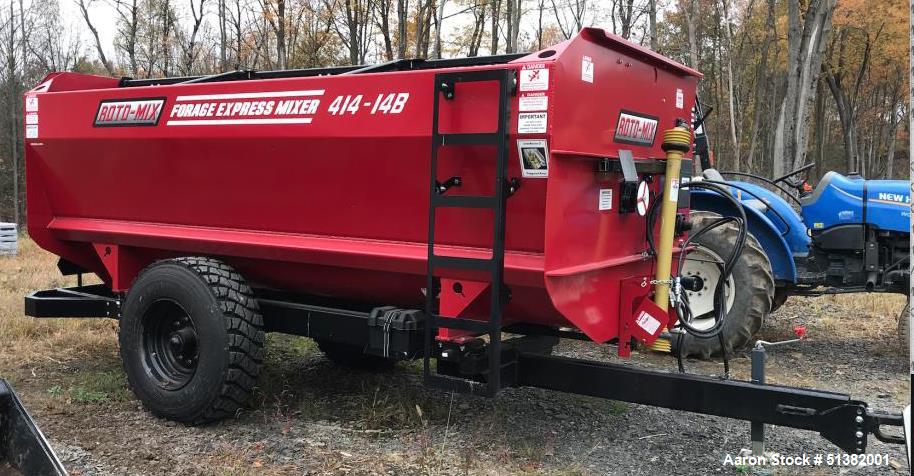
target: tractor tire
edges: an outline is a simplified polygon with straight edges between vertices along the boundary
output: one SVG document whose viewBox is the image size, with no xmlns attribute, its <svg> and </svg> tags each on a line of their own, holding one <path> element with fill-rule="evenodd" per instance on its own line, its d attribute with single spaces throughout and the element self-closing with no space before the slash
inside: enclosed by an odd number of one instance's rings
<svg viewBox="0 0 914 476">
<path fill-rule="evenodd" d="M 365 354 L 361 348 L 354 346 L 323 340 L 316 340 L 318 347 L 330 361 L 337 365 L 367 371 L 382 371 L 392 369 L 395 365 L 397 361 L 378 356 Z"/>
<path fill-rule="evenodd" d="M 251 289 L 234 269 L 221 261 L 204 257 L 187 257 L 156 262 L 143 270 L 127 294 L 120 323 L 119 340 L 121 357 L 130 388 L 147 409 L 157 416 L 193 425 L 202 424 L 232 416 L 249 403 L 260 372 L 264 356 L 263 319 Z"/>
<path fill-rule="evenodd" d="M 769 260 L 757 240 L 751 234 L 747 236 L 744 248 L 731 273 L 730 293 L 725 300 L 729 309 L 722 331 L 728 354 L 747 345 L 771 311 L 775 292 L 775 284 Z M 683 266 L 682 275 L 692 274 L 690 268 L 697 266 L 701 269 L 699 258 L 709 255 L 721 260 L 728 256 L 738 235 L 738 229 L 735 224 L 729 223 L 707 232 L 695 242 L 698 247 L 688 255 Z M 685 333 L 681 339 L 683 355 L 707 359 L 720 352 L 721 346 L 718 338 L 701 338 Z M 693 211 L 691 215 L 693 230 L 701 230 L 721 217 L 713 212 Z M 717 280 L 707 279 L 703 291 L 696 293 L 688 292 L 691 305 L 703 301 L 708 306 L 708 295 L 713 296 Z M 693 326 L 697 326 L 700 321 L 709 327 L 714 323 L 713 298 L 710 307 L 693 319 Z M 680 341 L 679 336 L 674 334 L 671 341 L 675 355 Z M 719 280 L 719 268 L 711 264 L 711 275 L 716 271 Z M 688 257 L 694 253 L 696 257 L 691 263 Z"/>
<path fill-rule="evenodd" d="M 790 289 L 786 286 L 779 286 L 775 288 L 775 289 L 772 301 L 772 305 L 770 313 L 776 312 L 786 301 L 790 295 Z"/>
<path fill-rule="evenodd" d="M 903 351 L 907 352 L 911 345 L 910 336 L 910 301 L 908 301 L 900 314 L 899 314 L 897 326 L 897 333 L 900 346 Z"/>
</svg>

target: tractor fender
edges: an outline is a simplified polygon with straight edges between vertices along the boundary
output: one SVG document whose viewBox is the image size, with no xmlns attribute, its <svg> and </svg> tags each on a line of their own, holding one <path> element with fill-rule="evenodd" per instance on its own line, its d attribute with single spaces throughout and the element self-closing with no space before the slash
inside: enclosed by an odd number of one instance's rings
<svg viewBox="0 0 914 476">
<path fill-rule="evenodd" d="M 791 249 L 779 228 L 765 214 L 754 207 L 743 205 L 748 223 L 748 230 L 759 242 L 769 259 L 776 282 L 780 284 L 796 282 L 796 267 Z M 691 209 L 712 212 L 724 216 L 733 216 L 737 213 L 732 203 L 713 192 L 700 189 L 690 191 Z"/>
</svg>

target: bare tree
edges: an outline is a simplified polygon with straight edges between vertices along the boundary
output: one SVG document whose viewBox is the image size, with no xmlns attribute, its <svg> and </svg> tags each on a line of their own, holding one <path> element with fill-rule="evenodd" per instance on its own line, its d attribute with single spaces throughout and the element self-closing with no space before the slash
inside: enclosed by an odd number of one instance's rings
<svg viewBox="0 0 914 476">
<path fill-rule="evenodd" d="M 473 28 L 469 44 L 468 56 L 473 57 L 478 56 L 484 34 L 487 9 L 484 4 L 477 3 L 473 6 L 471 11 L 474 16 Z"/>
<path fill-rule="evenodd" d="M 814 96 L 822 60 L 827 44 L 836 0 L 809 0 L 802 25 L 799 0 L 788 0 L 788 51 L 786 83 L 775 130 L 773 172 L 775 176 L 782 175 L 786 169 L 799 167 L 805 160 L 807 141 L 807 120 L 809 104 Z"/>
<path fill-rule="evenodd" d="M 658 46 L 659 44 L 657 36 L 657 0 L 648 0 L 648 14 L 649 30 L 650 42 L 649 40 L 650 49 L 654 51 L 658 51 Z"/>
<path fill-rule="evenodd" d="M 204 19 L 205 8 L 206 0 L 200 0 L 196 7 L 194 0 L 189 0 L 190 8 L 193 20 L 191 26 L 191 30 L 189 35 L 185 41 L 180 43 L 183 55 L 182 73 L 186 75 L 191 74 L 199 52 L 197 41 L 199 32 Z"/>
<path fill-rule="evenodd" d="M 721 0 L 719 5 L 727 51 L 726 55 L 727 77 L 727 88 L 728 110 L 730 139 L 732 146 L 732 156 L 734 163 L 734 170 L 740 171 L 740 139 L 738 131 L 736 116 L 737 116 L 737 107 L 734 89 L 733 58 L 732 30 L 729 18 L 729 5 L 727 0 Z"/>
<path fill-rule="evenodd" d="M 398 32 L 397 42 L 398 42 L 397 58 L 402 59 L 407 56 L 408 40 L 408 30 L 409 0 L 397 0 L 397 10 Z"/>
<path fill-rule="evenodd" d="M 690 66 L 697 69 L 699 66 L 699 58 L 698 43 L 695 22 L 696 24 L 698 12 L 697 0 L 679 0 L 679 9 L 683 12 L 685 19 L 688 39 Z"/>
<path fill-rule="evenodd" d="M 275 34 L 278 69 L 284 69 L 287 67 L 286 45 L 286 0 L 260 0 L 264 15 Z"/>
<path fill-rule="evenodd" d="M 96 51 L 100 61 L 110 76 L 116 76 L 113 66 L 106 56 L 99 37 L 97 29 L 92 22 L 89 15 L 88 9 L 94 0 L 78 0 L 77 4 L 79 8 L 84 21 L 93 38 Z"/>
<path fill-rule="evenodd" d="M 367 52 L 370 47 L 370 41 L 372 34 L 372 24 L 369 20 L 374 8 L 370 0 L 338 0 L 336 7 L 327 0 L 327 8 L 331 11 L 342 9 L 343 18 L 341 22 L 336 20 L 336 15 L 331 15 L 334 26 L 341 40 L 348 49 L 350 64 L 357 65 L 365 62 Z"/>
<path fill-rule="evenodd" d="M 7 122 L 9 133 L 9 149 L 12 165 L 12 197 L 13 219 L 15 223 L 20 223 L 19 190 L 19 142 L 18 135 L 20 124 L 18 111 L 19 81 L 17 71 L 21 66 L 18 56 L 19 46 L 16 35 L 20 35 L 23 31 L 17 24 L 14 2 L 9 2 L 9 16 L 6 20 L 5 36 L 3 43 L 4 68 L 6 73 L 5 81 L 6 85 L 8 113 Z M 20 10 L 20 15 L 24 14 Z"/>
<path fill-rule="evenodd" d="M 556 4 L 556 0 L 550 0 L 555 20 L 564 38 L 568 39 L 583 27 L 587 8 L 587 0 L 570 0 L 560 7 Z"/>
<path fill-rule="evenodd" d="M 523 12 L 523 0 L 504 0 L 506 3 L 506 46 L 505 53 L 515 53 L 517 50 L 517 45 L 520 27 L 520 22 Z"/>
<path fill-rule="evenodd" d="M 859 32 L 864 40 L 864 48 L 857 71 L 848 71 L 846 52 L 847 43 L 852 32 L 847 28 L 840 28 L 832 44 L 832 51 L 837 54 L 837 58 L 829 60 L 824 67 L 825 79 L 834 99 L 842 129 L 846 164 L 849 170 L 856 170 L 859 165 L 857 131 L 857 110 L 859 95 L 869 65 L 872 46 L 879 36 L 884 27 L 883 22 L 872 36 L 867 30 Z M 853 78 L 850 84 L 845 84 L 848 73 L 852 74 Z"/>
<path fill-rule="evenodd" d="M 435 9 L 435 0 L 417 0 L 417 8 L 414 22 L 415 26 L 416 43 L 415 56 L 421 58 L 427 58 L 430 45 L 430 40 L 432 13 Z"/>
<path fill-rule="evenodd" d="M 442 50 L 442 25 L 444 18 L 444 11 L 447 0 L 438 0 L 437 8 L 433 19 L 435 27 L 435 42 L 432 57 L 435 58 L 441 58 Z"/>
<path fill-rule="evenodd" d="M 489 0 L 491 11 L 490 24 L 491 22 L 490 38 L 491 42 L 490 51 L 492 55 L 497 54 L 500 36 L 499 38 L 501 15 L 502 0 Z"/>
<path fill-rule="evenodd" d="M 392 43 L 390 23 L 390 19 L 392 4 L 392 0 L 374 0 L 373 16 L 376 26 L 378 27 L 384 44 L 385 59 L 390 62 L 394 57 Z"/>
<path fill-rule="evenodd" d="M 137 55 L 137 42 L 139 30 L 139 15 L 138 0 L 114 0 L 115 13 L 118 19 L 118 32 L 115 42 L 115 46 L 127 55 L 130 68 L 130 73 L 134 76 L 138 75 L 139 69 Z"/>
</svg>

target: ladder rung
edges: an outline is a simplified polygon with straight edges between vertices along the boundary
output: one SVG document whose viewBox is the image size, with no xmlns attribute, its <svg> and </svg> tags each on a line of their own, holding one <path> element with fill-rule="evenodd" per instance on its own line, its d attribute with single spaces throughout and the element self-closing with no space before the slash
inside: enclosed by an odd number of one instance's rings
<svg viewBox="0 0 914 476">
<path fill-rule="evenodd" d="M 504 135 L 497 133 L 462 133 L 440 134 L 441 142 L 441 146 L 462 145 L 497 145 L 500 141 L 504 143 L 505 139 Z"/>
<path fill-rule="evenodd" d="M 435 315 L 430 324 L 434 327 L 462 330 L 472 332 L 489 333 L 492 329 L 491 323 L 487 321 L 481 321 L 462 318 L 447 317 L 438 315 Z"/>
<path fill-rule="evenodd" d="M 432 255 L 430 262 L 433 268 L 464 269 L 490 271 L 494 263 L 492 258 L 481 259 L 477 258 L 470 258 L 450 256 Z"/>
<path fill-rule="evenodd" d="M 434 206 L 441 207 L 472 208 L 494 208 L 497 202 L 494 196 L 449 196 L 435 195 L 432 201 Z"/>
</svg>

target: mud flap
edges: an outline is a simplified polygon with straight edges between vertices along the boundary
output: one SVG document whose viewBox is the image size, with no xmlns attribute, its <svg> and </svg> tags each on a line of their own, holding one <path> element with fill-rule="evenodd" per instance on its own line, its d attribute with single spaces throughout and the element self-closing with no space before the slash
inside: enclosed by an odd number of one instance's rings
<svg viewBox="0 0 914 476">
<path fill-rule="evenodd" d="M 43 435 L 25 409 L 10 385 L 4 380 L 0 378 L 0 474 L 17 474 L 43 476 L 64 476 L 68 474 Z"/>
</svg>

